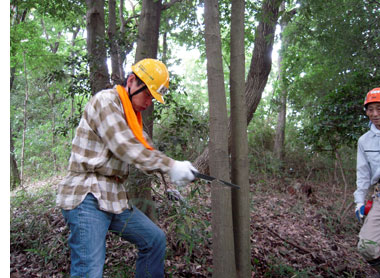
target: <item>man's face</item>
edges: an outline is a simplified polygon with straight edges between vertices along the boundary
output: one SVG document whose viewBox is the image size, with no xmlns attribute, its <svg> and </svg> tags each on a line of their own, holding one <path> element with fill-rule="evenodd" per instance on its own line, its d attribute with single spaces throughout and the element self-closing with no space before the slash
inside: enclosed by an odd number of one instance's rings
<svg viewBox="0 0 380 278">
<path fill-rule="evenodd" d="M 141 112 L 148 108 L 152 103 L 153 98 L 148 89 L 147 87 L 145 90 L 133 96 L 131 100 L 133 108 L 135 112 Z M 137 81 L 134 75 L 131 75 L 129 79 L 128 78 L 127 86 L 129 86 L 131 95 L 139 89 L 146 85 L 144 84 L 137 85 Z"/>
<path fill-rule="evenodd" d="M 366 113 L 370 120 L 376 127 L 378 129 L 380 129 L 380 102 L 374 102 L 376 103 L 372 103 L 368 104 L 366 111 Z"/>
</svg>

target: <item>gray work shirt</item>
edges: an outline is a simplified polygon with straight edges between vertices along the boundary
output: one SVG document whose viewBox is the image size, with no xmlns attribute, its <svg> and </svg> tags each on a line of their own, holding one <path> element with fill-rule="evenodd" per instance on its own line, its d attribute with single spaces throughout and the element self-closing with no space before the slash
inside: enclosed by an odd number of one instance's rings
<svg viewBox="0 0 380 278">
<path fill-rule="evenodd" d="M 358 141 L 357 158 L 357 188 L 354 194 L 355 203 L 364 203 L 369 187 L 379 181 L 380 177 L 380 131 L 372 123 L 370 130 L 360 137 Z"/>
</svg>

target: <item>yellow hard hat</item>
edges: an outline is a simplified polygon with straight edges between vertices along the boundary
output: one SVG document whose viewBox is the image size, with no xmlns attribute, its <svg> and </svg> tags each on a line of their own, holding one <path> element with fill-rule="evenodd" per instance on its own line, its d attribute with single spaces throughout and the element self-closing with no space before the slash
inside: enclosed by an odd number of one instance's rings
<svg viewBox="0 0 380 278">
<path fill-rule="evenodd" d="M 131 67 L 134 74 L 142 80 L 145 84 L 154 98 L 161 103 L 165 103 L 163 97 L 167 92 L 169 87 L 169 73 L 166 66 L 160 60 L 153 59 L 148 58 L 141 60 Z"/>
</svg>

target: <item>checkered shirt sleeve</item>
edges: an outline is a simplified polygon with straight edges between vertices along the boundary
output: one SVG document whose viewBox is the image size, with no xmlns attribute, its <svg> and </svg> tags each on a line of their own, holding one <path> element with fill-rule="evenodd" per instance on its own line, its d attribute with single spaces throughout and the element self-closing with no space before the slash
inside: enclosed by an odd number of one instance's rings
<svg viewBox="0 0 380 278">
<path fill-rule="evenodd" d="M 126 122 L 122 105 L 117 92 L 114 88 L 97 93 L 86 106 L 72 143 L 72 150 L 68 168 L 69 172 L 58 188 L 57 205 L 62 208 L 68 210 L 72 209 L 79 205 L 88 193 L 92 193 L 98 200 L 100 209 L 115 213 L 120 213 L 129 207 L 125 186 L 115 180 L 115 176 L 125 179 L 128 175 L 128 165 L 133 164 L 137 168 L 145 172 L 151 172 L 159 170 L 166 174 L 174 161 L 158 150 L 148 150 L 137 140 Z"/>
</svg>

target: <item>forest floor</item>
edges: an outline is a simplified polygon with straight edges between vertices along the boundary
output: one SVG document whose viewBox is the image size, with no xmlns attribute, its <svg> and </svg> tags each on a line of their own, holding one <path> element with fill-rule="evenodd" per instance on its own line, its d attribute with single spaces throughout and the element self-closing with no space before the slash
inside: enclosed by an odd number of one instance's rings
<svg viewBox="0 0 380 278">
<path fill-rule="evenodd" d="M 354 220 L 353 207 L 341 209 L 341 198 L 343 198 L 343 189 L 324 183 L 314 184 L 310 182 L 294 181 L 251 181 L 251 255 L 252 277 L 371 277 L 374 273 L 356 251 L 357 235 L 361 226 Z M 62 177 L 57 177 L 27 185 L 25 189 L 11 192 L 10 225 L 10 278 L 49 277 L 68 277 L 70 265 L 70 258 L 67 240 L 69 232 L 59 209 L 55 207 L 55 194 L 57 186 Z M 185 201 L 169 200 L 162 186 L 154 186 L 154 199 L 157 209 L 158 225 L 167 233 L 167 257 L 165 263 L 166 277 L 212 277 L 211 193 L 209 184 L 198 182 L 181 191 Z M 136 250 L 133 246 L 116 235 L 110 233 L 107 237 L 107 254 L 103 276 L 109 278 L 132 277 L 137 254 Z M 346 217 L 341 218 L 342 213 L 346 210 Z M 347 197 L 352 198 L 351 190 Z"/>
</svg>

